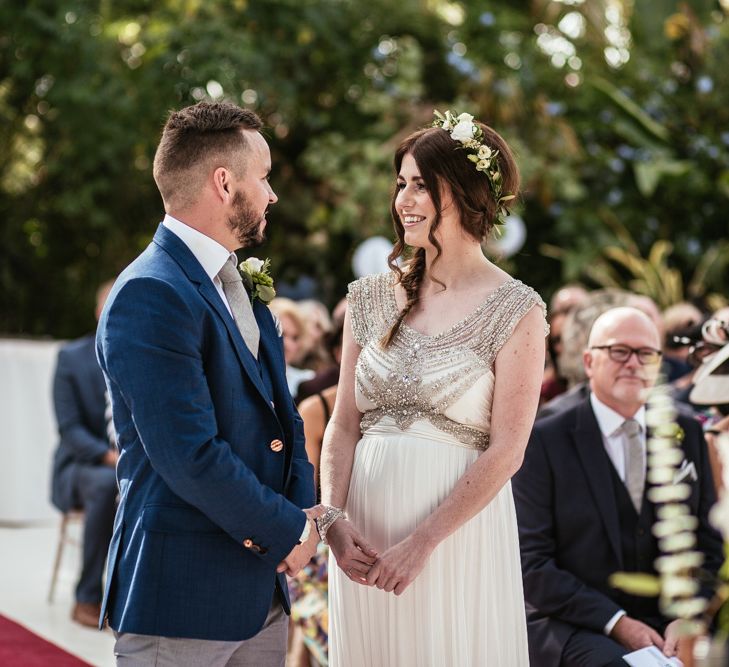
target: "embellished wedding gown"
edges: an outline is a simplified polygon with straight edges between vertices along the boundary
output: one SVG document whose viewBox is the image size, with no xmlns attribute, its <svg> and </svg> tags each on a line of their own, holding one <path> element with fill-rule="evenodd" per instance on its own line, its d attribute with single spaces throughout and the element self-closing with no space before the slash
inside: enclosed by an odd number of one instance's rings
<svg viewBox="0 0 729 667">
<path fill-rule="evenodd" d="M 433 336 L 422 335 L 404 323 L 391 345 L 384 350 L 378 342 L 397 317 L 392 274 L 378 274 L 351 283 L 348 298 L 354 339 L 362 347 L 356 369 L 356 403 L 363 415 L 345 510 L 353 524 L 380 553 L 407 537 L 447 497 L 461 476 L 488 446 L 495 357 L 525 313 L 535 305 L 545 308 L 537 293 L 517 280 L 509 280 L 492 293 L 480 307 L 448 330 Z M 508 482 L 485 508 L 437 546 L 416 580 L 399 596 L 349 581 L 330 555 L 330 666 L 336 667 L 520 667 L 529 665 L 517 526 L 511 486 Z"/>
</svg>

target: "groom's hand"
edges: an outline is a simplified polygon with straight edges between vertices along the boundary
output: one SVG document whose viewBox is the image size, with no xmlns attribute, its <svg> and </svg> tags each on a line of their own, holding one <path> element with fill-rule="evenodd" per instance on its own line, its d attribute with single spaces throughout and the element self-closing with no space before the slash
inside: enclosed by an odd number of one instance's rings
<svg viewBox="0 0 729 667">
<path fill-rule="evenodd" d="M 337 564 L 352 581 L 363 584 L 367 584 L 366 578 L 370 568 L 377 558 L 377 552 L 359 533 L 350 521 L 343 517 L 336 520 L 329 529 L 327 533 L 327 538 L 330 548 L 336 559 Z"/>
<path fill-rule="evenodd" d="M 319 539 L 314 520 L 322 515 L 324 511 L 324 507 L 319 504 L 311 508 L 304 509 L 310 529 L 308 538 L 304 543 L 296 545 L 288 555 L 277 567 L 277 573 L 285 572 L 288 576 L 293 576 L 299 572 L 311 559 L 316 552 Z"/>
</svg>

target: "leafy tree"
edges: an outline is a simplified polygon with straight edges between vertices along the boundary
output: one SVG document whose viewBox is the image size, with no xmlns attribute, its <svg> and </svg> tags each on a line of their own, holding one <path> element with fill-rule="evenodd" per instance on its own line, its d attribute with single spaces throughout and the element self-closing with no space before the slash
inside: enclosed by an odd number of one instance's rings
<svg viewBox="0 0 729 667">
<path fill-rule="evenodd" d="M 315 276 L 328 303 L 344 294 L 354 245 L 374 233 L 390 234 L 391 155 L 400 137 L 430 121 L 433 107 L 469 110 L 498 128 L 516 148 L 526 184 L 520 207 L 529 232 L 524 249 L 504 264 L 547 296 L 562 280 L 580 276 L 605 245 L 621 245 L 613 230 L 619 221 L 645 257 L 656 240 L 672 240 L 671 267 L 688 279 L 700 257 L 728 232 L 725 211 L 729 194 L 727 7 L 703 0 L 687 4 L 659 0 L 631 3 L 610 0 L 513 2 L 424 0 L 231 0 L 115 0 L 8 0 L 0 5 L 0 178 L 2 331 L 11 334 L 73 336 L 93 328 L 93 293 L 98 282 L 117 274 L 149 241 L 163 210 L 151 176 L 151 161 L 167 111 L 203 99 L 229 99 L 255 109 L 267 123 L 274 163 L 273 187 L 282 198 L 269 215 L 270 242 L 257 253 L 271 256 L 277 279 L 291 282 L 301 275 Z M 706 277 L 714 291 L 729 295 L 729 283 L 720 257 Z M 540 251 L 544 243 L 562 248 L 561 264 Z"/>
</svg>

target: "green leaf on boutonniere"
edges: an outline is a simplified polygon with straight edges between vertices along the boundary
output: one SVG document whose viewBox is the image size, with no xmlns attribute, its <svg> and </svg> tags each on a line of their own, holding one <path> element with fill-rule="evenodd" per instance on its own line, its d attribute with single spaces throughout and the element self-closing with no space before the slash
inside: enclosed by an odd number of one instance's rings
<svg viewBox="0 0 729 667">
<path fill-rule="evenodd" d="M 267 306 L 276 295 L 276 292 L 273 286 L 273 280 L 269 273 L 270 259 L 262 260 L 252 257 L 239 264 L 239 270 L 243 281 L 246 287 L 251 293 L 252 300 L 258 299 Z"/>
</svg>

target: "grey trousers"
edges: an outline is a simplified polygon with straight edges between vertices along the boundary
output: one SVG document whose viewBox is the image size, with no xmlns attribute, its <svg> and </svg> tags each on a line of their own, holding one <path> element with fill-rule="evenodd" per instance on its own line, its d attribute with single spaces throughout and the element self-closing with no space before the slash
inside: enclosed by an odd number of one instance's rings
<svg viewBox="0 0 729 667">
<path fill-rule="evenodd" d="M 288 627 L 288 619 L 277 597 L 274 595 L 274 602 L 261 631 L 250 639 L 236 642 L 163 637 L 128 633 L 115 633 L 116 641 L 114 651 L 117 667 L 285 667 Z"/>
</svg>

